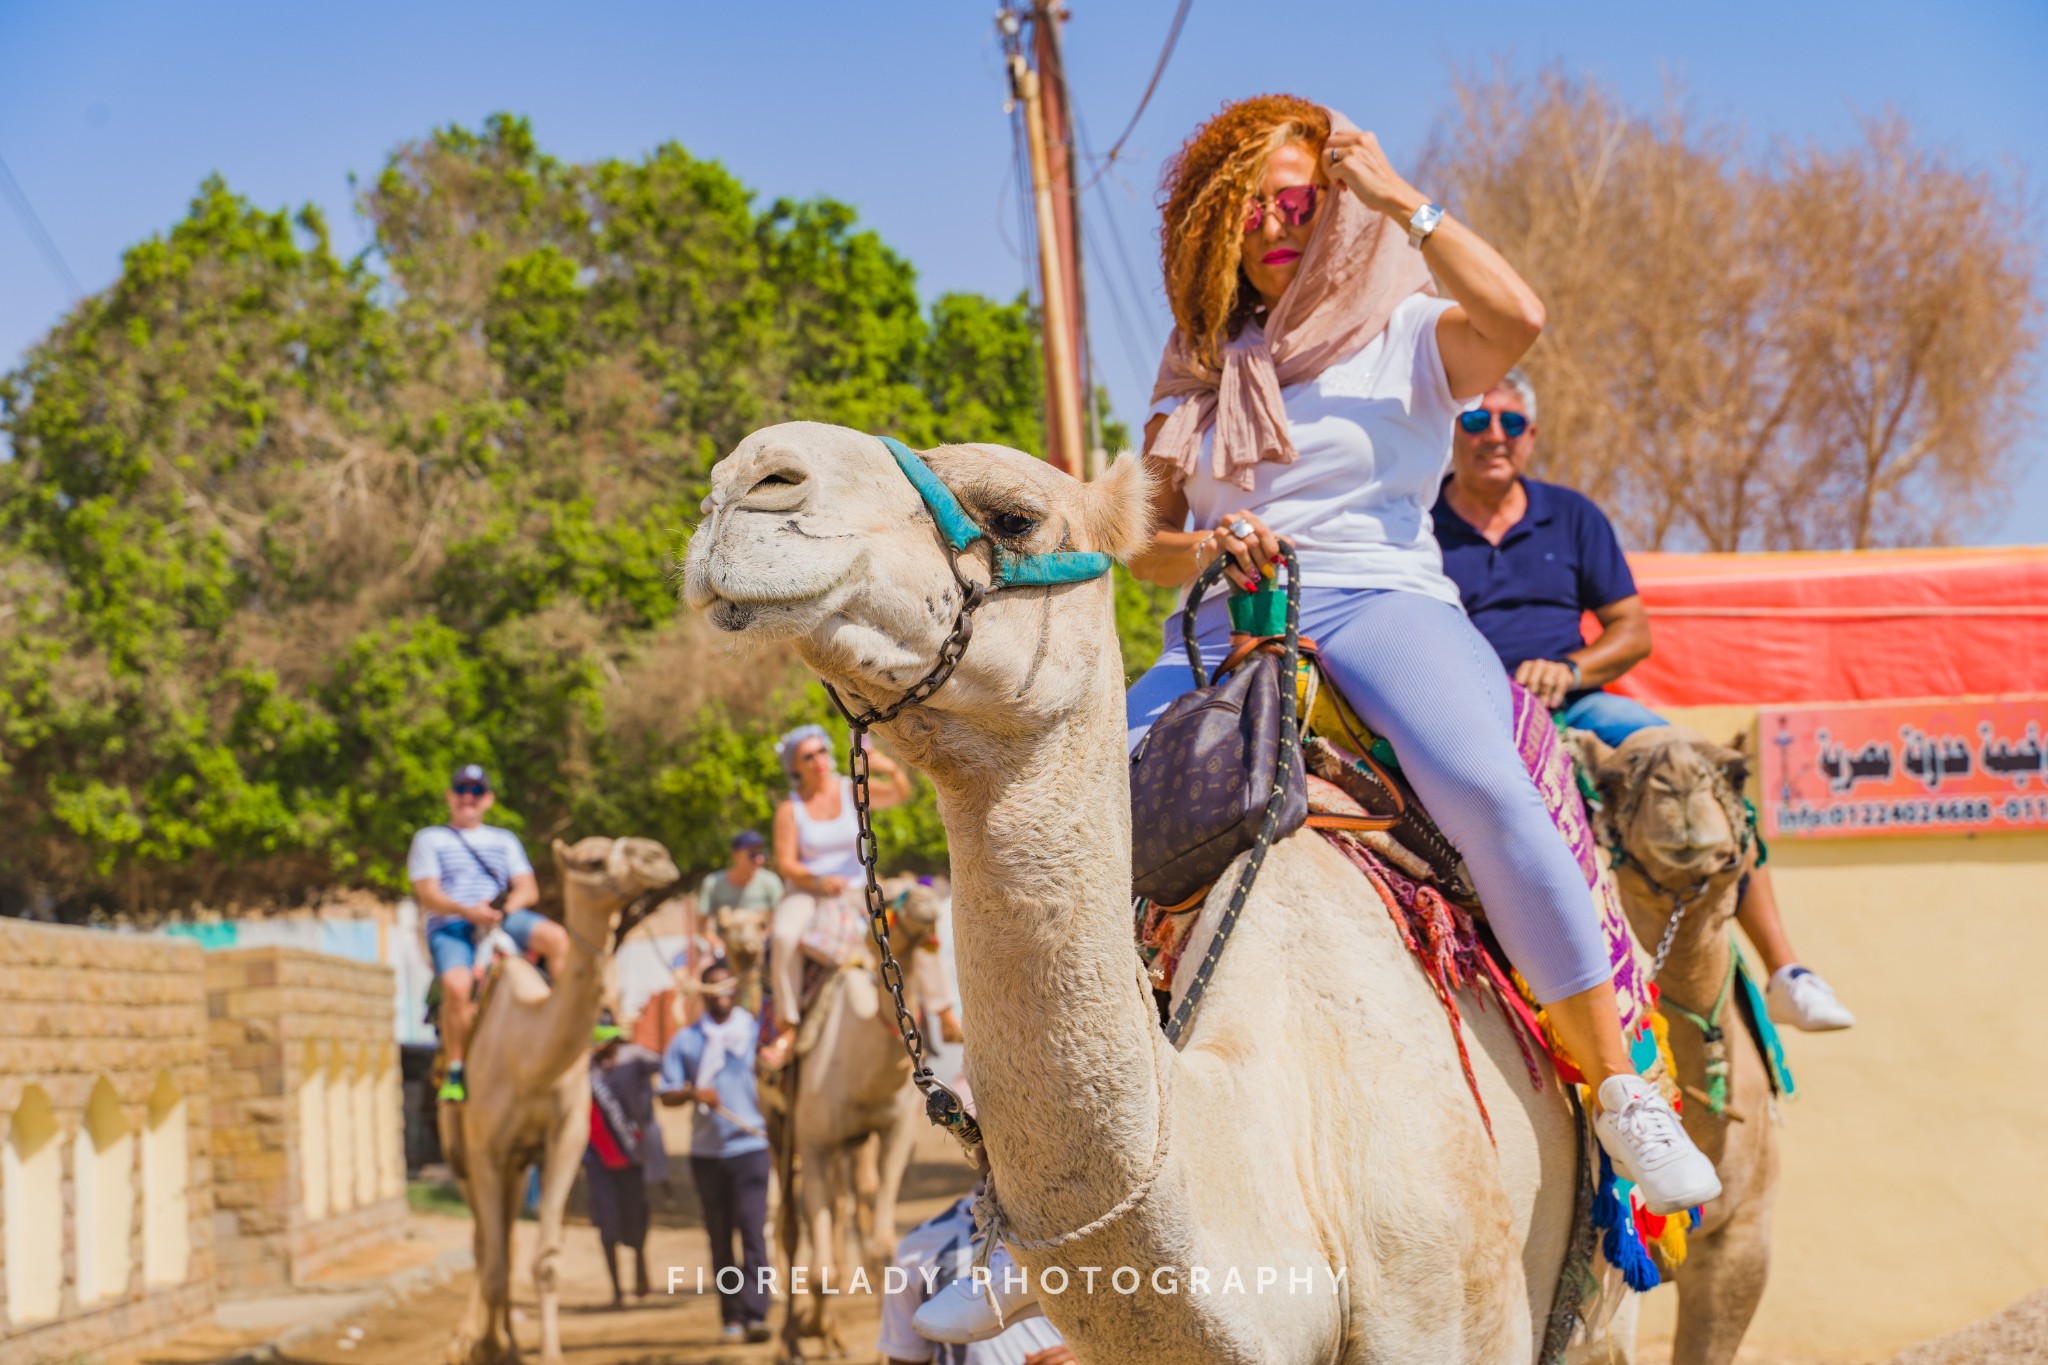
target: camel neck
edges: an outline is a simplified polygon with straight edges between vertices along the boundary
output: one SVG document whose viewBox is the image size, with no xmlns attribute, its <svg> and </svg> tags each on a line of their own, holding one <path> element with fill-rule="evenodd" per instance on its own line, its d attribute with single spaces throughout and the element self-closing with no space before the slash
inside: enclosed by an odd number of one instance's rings
<svg viewBox="0 0 2048 1365">
<path fill-rule="evenodd" d="M 603 1003 L 602 956 L 591 949 L 600 949 L 610 928 L 610 916 L 617 903 L 609 894 L 593 892 L 572 884 L 565 889 L 565 924 L 569 940 L 560 976 L 552 984 L 548 996 L 535 1007 L 545 1022 L 541 1033 L 546 1042 L 532 1055 L 535 1071 L 547 1076 L 558 1076 L 590 1047 L 591 1036 Z"/>
<path fill-rule="evenodd" d="M 998 1186 L 1020 1235 L 1039 1238 L 1082 1225 L 1122 1199 L 1151 1165 L 1162 1123 L 1159 1030 L 1153 1001 L 1141 983 L 1131 927 L 1129 801 L 1120 676 L 1104 675 L 1089 703 L 1035 736 L 975 736 L 972 748 L 1002 759 L 933 773 L 952 854 L 956 954 L 967 1033 L 967 1068 Z M 1118 1235 L 1139 1236 L 1136 1223 Z"/>
<path fill-rule="evenodd" d="M 1691 902 L 1656 985 L 1666 998 L 1704 1016 L 1711 1010 L 1727 974 L 1733 950 L 1728 923 L 1734 913 L 1739 877 L 1731 873 L 1711 880 L 1699 897 Z M 1653 890 L 1649 894 L 1664 905 L 1669 901 Z M 1644 945 L 1654 951 L 1657 939 L 1652 937 Z M 1661 936 L 1664 921 L 1660 921 L 1656 929 Z"/>
</svg>

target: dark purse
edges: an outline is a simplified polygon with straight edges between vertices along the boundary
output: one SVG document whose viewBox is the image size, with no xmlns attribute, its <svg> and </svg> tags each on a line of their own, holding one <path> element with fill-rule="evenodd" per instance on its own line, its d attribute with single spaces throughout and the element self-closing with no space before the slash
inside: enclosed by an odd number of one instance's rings
<svg viewBox="0 0 2048 1365">
<path fill-rule="evenodd" d="M 1131 759 L 1133 892 L 1161 906 L 1180 906 L 1214 883 L 1236 857 L 1254 847 L 1273 816 L 1268 845 L 1300 829 L 1307 815 L 1306 789 L 1295 712 L 1299 643 L 1299 577 L 1291 548 L 1282 549 L 1288 572 L 1286 631 L 1254 648 L 1233 650 L 1234 667 L 1212 683 L 1206 676 L 1196 642 L 1194 618 L 1205 591 L 1222 575 L 1223 557 L 1212 562 L 1191 587 L 1182 619 L 1183 635 L 1196 687 L 1175 700 L 1148 732 Z"/>
</svg>

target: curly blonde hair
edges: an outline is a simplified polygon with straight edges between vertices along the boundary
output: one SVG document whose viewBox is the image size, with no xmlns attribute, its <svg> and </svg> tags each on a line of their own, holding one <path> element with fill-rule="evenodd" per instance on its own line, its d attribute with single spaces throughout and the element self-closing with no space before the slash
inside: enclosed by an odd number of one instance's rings
<svg viewBox="0 0 2048 1365">
<path fill-rule="evenodd" d="M 1222 346 L 1242 328 L 1259 301 L 1241 269 L 1240 256 L 1246 202 L 1256 195 L 1272 153 L 1292 141 L 1307 144 L 1317 157 L 1332 128 L 1327 108 L 1290 95 L 1259 95 L 1230 103 L 1197 129 L 1166 166 L 1161 185 L 1162 259 L 1165 288 L 1173 316 L 1192 358 L 1206 366 L 1219 369 Z"/>
</svg>

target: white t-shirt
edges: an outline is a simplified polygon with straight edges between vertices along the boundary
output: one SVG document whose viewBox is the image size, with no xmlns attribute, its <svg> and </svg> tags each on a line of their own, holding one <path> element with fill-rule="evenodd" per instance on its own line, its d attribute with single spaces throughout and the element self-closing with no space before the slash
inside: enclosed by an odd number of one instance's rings
<svg viewBox="0 0 2048 1365">
<path fill-rule="evenodd" d="M 531 874 L 534 870 L 516 834 L 504 828 L 484 825 L 458 833 L 444 824 L 423 828 L 415 834 L 407 860 L 407 876 L 414 884 L 425 878 L 437 879 L 440 893 L 462 906 L 494 900 L 518 875 Z M 429 928 L 458 917 L 436 914 L 428 919 Z"/>
<path fill-rule="evenodd" d="M 973 1257 L 972 1199 L 965 1196 L 948 1209 L 909 1232 L 899 1241 L 894 1263 L 908 1271 L 906 1288 L 884 1297 L 877 1351 L 883 1361 L 936 1362 L 940 1365 L 1022 1365 L 1027 1356 L 1063 1343 L 1063 1338 L 1046 1318 L 1036 1317 L 1016 1321 L 991 1340 L 965 1346 L 933 1343 L 917 1335 L 912 1325 L 914 1314 L 929 1297 L 921 1269 L 934 1268 L 933 1288 L 941 1289 L 969 1273 Z"/>
<path fill-rule="evenodd" d="M 1263 461 L 1254 468 L 1254 489 L 1247 491 L 1213 477 L 1213 429 L 1204 433 L 1197 471 L 1183 486 L 1195 529 L 1223 525 L 1233 512 L 1252 511 L 1296 545 L 1305 586 L 1411 590 L 1456 605 L 1461 595 L 1442 569 L 1430 512 L 1450 462 L 1454 419 L 1464 405 L 1451 394 L 1436 339 L 1436 321 L 1455 301 L 1417 293 L 1397 305 L 1384 332 L 1354 355 L 1333 365 L 1317 377 L 1281 390 L 1297 460 L 1291 464 Z M 1181 400 L 1164 399 L 1148 415 L 1171 412 Z"/>
</svg>

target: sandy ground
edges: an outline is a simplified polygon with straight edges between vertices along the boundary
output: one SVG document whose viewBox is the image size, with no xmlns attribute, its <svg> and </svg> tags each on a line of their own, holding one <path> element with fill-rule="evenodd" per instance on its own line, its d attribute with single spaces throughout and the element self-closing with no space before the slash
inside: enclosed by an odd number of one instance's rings
<svg viewBox="0 0 2048 1365">
<path fill-rule="evenodd" d="M 776 1346 L 722 1344 L 716 1297 L 694 1291 L 700 1267 L 709 1279 L 707 1245 L 699 1227 L 657 1226 L 649 1241 L 649 1262 L 656 1292 L 615 1312 L 596 1234 L 580 1222 L 570 1226 L 563 1273 L 565 1355 L 569 1365 L 767 1365 L 775 1358 Z M 276 1365 L 437 1365 L 469 1291 L 470 1276 L 462 1274 L 392 1305 L 366 1294 L 360 1310 L 272 1358 Z M 1911 1349 L 1889 1361 L 1856 1355 L 1789 1352 L 1752 1338 L 1737 1365 L 2048 1365 L 2048 1291 L 1959 1332 Z M 292 1301 L 238 1305 L 244 1319 L 284 1313 L 277 1321 L 211 1328 L 111 1365 L 207 1365 L 232 1359 L 291 1324 Z M 424 1264 L 451 1247 L 467 1244 L 469 1224 L 461 1218 L 415 1215 L 406 1241 L 372 1249 L 325 1275 L 330 1294 L 373 1275 Z M 972 1182 L 948 1140 L 934 1132 L 924 1135 L 906 1185 L 898 1230 L 906 1230 L 945 1206 Z M 517 1335 L 529 1359 L 537 1359 L 539 1321 L 529 1273 L 536 1227 L 523 1221 L 516 1232 L 514 1294 Z M 870 1362 L 878 1325 L 878 1299 L 856 1294 L 835 1305 L 851 1362 Z M 1668 1365 L 1673 1290 L 1663 1289 L 1645 1303 L 1638 1365 Z M 672 1270 L 677 1292 L 663 1292 Z"/>
</svg>

